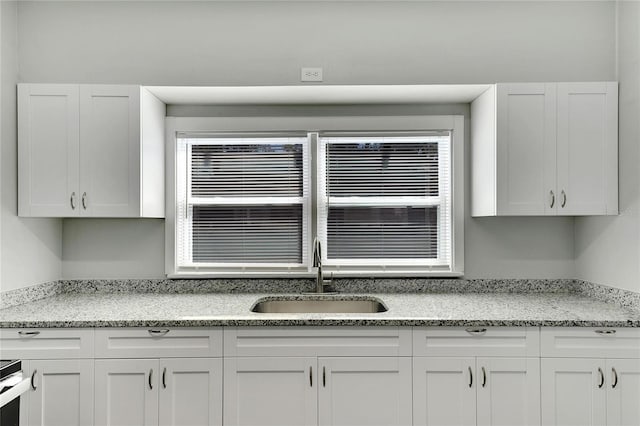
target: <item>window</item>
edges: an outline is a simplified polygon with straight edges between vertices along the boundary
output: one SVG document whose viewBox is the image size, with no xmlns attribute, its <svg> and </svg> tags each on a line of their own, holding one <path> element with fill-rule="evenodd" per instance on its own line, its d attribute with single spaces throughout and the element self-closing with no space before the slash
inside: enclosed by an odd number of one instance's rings
<svg viewBox="0 0 640 426">
<path fill-rule="evenodd" d="M 400 270 L 448 269 L 451 257 L 451 243 L 450 136 L 449 132 L 440 134 L 388 135 L 320 135 L 318 163 L 318 233 L 326 252 L 323 264 L 332 266 L 337 270 L 363 269 L 368 270 Z"/>
<path fill-rule="evenodd" d="M 463 263 L 462 156 L 462 116 L 440 117 L 339 117 L 247 118 L 243 119 L 169 118 L 167 127 L 173 136 L 167 153 L 176 159 L 168 175 L 176 180 L 174 191 L 167 194 L 167 274 L 171 277 L 194 276 L 312 276 L 312 243 L 316 236 L 321 242 L 324 269 L 339 276 L 386 275 L 406 276 L 435 275 L 441 276 L 460 275 Z"/>
<path fill-rule="evenodd" d="M 306 136 L 239 135 L 191 137 L 184 135 L 178 139 L 177 194 L 177 253 L 178 265 L 185 270 L 213 268 L 240 271 L 276 268 L 287 269 L 306 269 L 309 214 L 309 150 Z"/>
</svg>

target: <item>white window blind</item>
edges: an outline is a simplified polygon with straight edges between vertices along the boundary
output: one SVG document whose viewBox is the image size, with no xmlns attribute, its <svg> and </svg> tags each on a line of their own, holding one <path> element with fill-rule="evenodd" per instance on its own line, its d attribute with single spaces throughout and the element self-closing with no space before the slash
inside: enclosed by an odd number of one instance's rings
<svg viewBox="0 0 640 426">
<path fill-rule="evenodd" d="M 176 258 L 178 269 L 189 270 L 261 271 L 274 268 L 306 270 L 308 263 L 309 205 L 310 201 L 308 140 L 306 135 L 221 135 L 215 136 L 179 135 L 177 142 L 176 187 L 177 204 L 176 217 Z"/>
<path fill-rule="evenodd" d="M 321 134 L 318 140 L 318 234 L 325 247 L 323 263 L 337 270 L 396 270 L 400 271 L 433 270 L 450 271 L 452 255 L 451 169 L 451 134 L 447 132 L 430 134 L 348 135 Z"/>
</svg>

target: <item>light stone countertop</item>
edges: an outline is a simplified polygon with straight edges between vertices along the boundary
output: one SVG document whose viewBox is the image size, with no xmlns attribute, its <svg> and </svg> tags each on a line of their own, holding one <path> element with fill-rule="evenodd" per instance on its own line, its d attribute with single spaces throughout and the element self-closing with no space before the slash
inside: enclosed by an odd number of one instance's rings
<svg viewBox="0 0 640 426">
<path fill-rule="evenodd" d="M 249 312 L 252 305 L 262 297 L 277 298 L 281 297 L 300 298 L 300 294 L 282 295 L 251 293 L 222 294 L 218 293 L 192 294 L 160 293 L 65 293 L 0 310 L 0 328 L 140 327 L 248 326 L 452 326 L 549 326 L 640 327 L 640 311 L 601 301 L 584 295 L 568 293 L 434 293 L 342 294 L 326 297 L 349 298 L 373 297 L 382 300 L 388 308 L 388 312 L 369 314 L 266 314 Z"/>
</svg>

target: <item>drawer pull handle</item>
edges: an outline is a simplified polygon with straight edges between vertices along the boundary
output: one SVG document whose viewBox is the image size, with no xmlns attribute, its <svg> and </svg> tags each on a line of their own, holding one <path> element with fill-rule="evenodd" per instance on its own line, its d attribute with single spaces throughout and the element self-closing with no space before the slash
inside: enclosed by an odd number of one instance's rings
<svg viewBox="0 0 640 426">
<path fill-rule="evenodd" d="M 551 201 L 550 202 L 550 208 L 553 208 L 555 204 L 555 195 L 553 191 L 554 190 L 550 190 Z"/>
<path fill-rule="evenodd" d="M 168 329 L 151 329 L 147 332 L 152 336 L 163 336 L 167 334 L 170 330 Z"/>
<path fill-rule="evenodd" d="M 616 370 L 613 366 L 612 368 L 613 378 L 612 388 L 616 388 L 616 387 L 618 383 L 618 375 Z"/>
<path fill-rule="evenodd" d="M 605 379 L 604 376 L 603 372 L 601 368 L 598 368 L 598 372 L 600 376 L 600 382 L 598 386 L 598 388 L 602 388 L 604 384 Z"/>
<path fill-rule="evenodd" d="M 40 331 L 18 331 L 18 334 L 23 337 L 29 337 L 36 336 L 40 334 Z"/>
<path fill-rule="evenodd" d="M 309 372 L 309 379 L 310 387 L 313 387 L 312 372 L 312 368 L 310 365 Z"/>
<path fill-rule="evenodd" d="M 37 369 L 35 369 L 32 374 L 31 377 L 31 382 L 30 380 L 31 388 L 35 391 L 37 388 L 35 382 L 35 377 L 37 373 Z"/>
<path fill-rule="evenodd" d="M 152 390 L 153 390 L 152 379 L 153 369 L 150 369 L 149 374 L 148 381 L 149 389 Z"/>
<path fill-rule="evenodd" d="M 484 366 L 480 369 L 482 370 L 483 378 L 482 386 L 483 388 L 486 387 L 487 379 L 486 371 Z"/>
<path fill-rule="evenodd" d="M 70 205 L 73 211 L 76 207 L 75 202 L 76 193 L 74 192 L 73 191 L 70 197 Z"/>
<path fill-rule="evenodd" d="M 469 388 L 471 388 L 473 384 L 473 375 L 471 367 L 468 367 L 469 377 L 469 385 L 468 383 Z"/>
<path fill-rule="evenodd" d="M 565 191 L 563 190 L 562 189 L 561 194 L 563 197 L 562 204 L 561 202 L 561 207 L 564 208 L 566 204 L 567 200 L 567 196 Z"/>
<path fill-rule="evenodd" d="M 166 382 L 166 376 L 167 370 L 166 366 L 163 370 L 162 377 L 162 384 L 164 389 L 168 388 L 167 387 Z"/>
<path fill-rule="evenodd" d="M 612 329 L 597 329 L 599 330 L 595 330 L 595 333 L 603 335 L 611 335 L 616 333 L 616 330 Z"/>
<path fill-rule="evenodd" d="M 466 331 L 471 334 L 482 334 L 486 333 L 487 329 L 485 328 L 466 328 Z"/>
<path fill-rule="evenodd" d="M 82 200 L 82 206 L 85 211 L 87 208 L 87 194 L 85 191 L 82 196 L 81 202 Z"/>
</svg>

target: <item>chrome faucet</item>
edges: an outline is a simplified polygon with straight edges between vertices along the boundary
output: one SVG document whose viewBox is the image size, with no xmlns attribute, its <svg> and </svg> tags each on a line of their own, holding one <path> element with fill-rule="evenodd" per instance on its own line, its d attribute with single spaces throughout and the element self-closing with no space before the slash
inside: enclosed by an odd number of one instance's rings
<svg viewBox="0 0 640 426">
<path fill-rule="evenodd" d="M 316 285 L 316 293 L 320 294 L 324 293 L 324 288 L 325 282 L 322 270 L 322 253 L 321 244 L 320 240 L 316 237 L 313 243 L 313 267 L 317 268 Z"/>
</svg>

